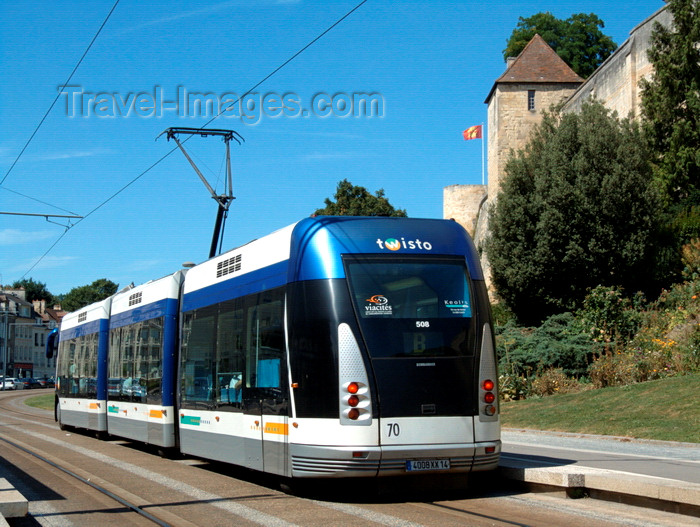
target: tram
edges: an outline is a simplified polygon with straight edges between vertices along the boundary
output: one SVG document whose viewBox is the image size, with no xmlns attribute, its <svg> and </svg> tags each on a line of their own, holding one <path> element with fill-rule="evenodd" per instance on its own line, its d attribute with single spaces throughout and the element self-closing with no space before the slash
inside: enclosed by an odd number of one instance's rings
<svg viewBox="0 0 700 527">
<path fill-rule="evenodd" d="M 449 473 L 496 469 L 501 450 L 495 353 L 488 298 L 475 247 L 463 228 L 453 221 L 402 218 L 320 216 L 304 220 L 170 276 L 120 293 L 66 316 L 59 332 L 56 413 L 59 424 L 90 429 L 178 450 L 189 455 L 221 461 L 287 477 L 314 478 L 399 475 L 429 471 Z"/>
</svg>

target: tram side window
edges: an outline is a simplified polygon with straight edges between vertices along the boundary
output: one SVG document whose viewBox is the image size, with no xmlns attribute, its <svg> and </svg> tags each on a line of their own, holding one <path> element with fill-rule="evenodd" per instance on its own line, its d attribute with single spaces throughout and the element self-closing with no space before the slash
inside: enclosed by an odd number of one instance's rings
<svg viewBox="0 0 700 527">
<path fill-rule="evenodd" d="M 202 308 L 186 314 L 184 318 L 182 350 L 181 386 L 183 406 L 195 407 L 219 408 L 225 411 L 240 411 L 246 397 L 257 396 L 253 390 L 264 389 L 268 393 L 281 394 L 284 350 L 283 305 L 283 290 L 280 288 Z"/>
<path fill-rule="evenodd" d="M 245 335 L 243 322 L 245 312 L 242 306 L 242 300 L 222 304 L 217 323 L 217 336 L 216 347 L 217 351 L 216 366 L 216 400 L 219 406 L 230 406 L 234 408 L 241 408 L 242 399 L 243 375 L 245 371 Z"/>
<path fill-rule="evenodd" d="M 162 336 L 163 316 L 111 330 L 111 334 L 108 391 L 110 399 L 134 402 L 157 404 L 162 400 Z"/>
<path fill-rule="evenodd" d="M 268 293 L 257 295 L 256 301 L 248 310 L 248 318 L 247 323 L 249 336 L 247 353 L 249 366 L 246 377 L 246 386 L 253 388 L 281 388 L 281 365 L 284 347 L 283 306 L 282 298 L 276 298 Z"/>
<path fill-rule="evenodd" d="M 110 344 L 108 370 L 108 398 L 111 400 L 120 400 L 122 395 L 121 391 L 122 383 L 121 373 L 122 353 L 121 341 L 123 328 L 115 328 L 110 331 Z"/>
<path fill-rule="evenodd" d="M 148 342 L 147 362 L 146 392 L 147 402 L 151 404 L 159 404 L 162 400 L 162 346 L 164 318 L 148 320 L 147 326 L 144 330 L 144 334 L 147 344 Z"/>
<path fill-rule="evenodd" d="M 210 306 L 185 314 L 183 328 L 181 380 L 181 386 L 183 403 L 189 403 L 193 407 L 203 406 L 208 408 L 213 400 L 213 371 L 215 347 L 216 306 Z"/>
<path fill-rule="evenodd" d="M 57 370 L 59 379 L 58 388 L 59 396 L 66 397 L 82 397 L 95 398 L 97 391 L 97 355 L 98 333 L 85 335 L 62 342 L 59 351 L 59 362 Z"/>
</svg>

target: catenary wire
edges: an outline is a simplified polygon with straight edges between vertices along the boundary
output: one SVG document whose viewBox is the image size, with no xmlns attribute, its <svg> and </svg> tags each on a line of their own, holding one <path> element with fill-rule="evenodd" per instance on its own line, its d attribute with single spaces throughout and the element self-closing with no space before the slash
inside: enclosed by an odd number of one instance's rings
<svg viewBox="0 0 700 527">
<path fill-rule="evenodd" d="M 5 191 L 7 191 L 28 199 L 32 200 L 37 202 L 54 208 L 61 211 L 66 212 L 72 215 L 79 215 L 74 212 L 51 204 L 36 198 L 29 196 L 17 191 L 10 189 L 6 187 L 3 187 Z"/>
<path fill-rule="evenodd" d="M 70 74 L 68 78 L 64 83 L 46 112 L 38 124 L 9 168 L 0 182 L 1 187 L 33 139 L 51 111 L 65 88 L 69 83 L 99 35 L 119 3 L 119 0 L 116 1 L 107 15 L 101 25 Z"/>
<path fill-rule="evenodd" d="M 308 43 L 300 49 L 284 62 L 243 94 L 238 99 L 222 110 L 203 125 L 197 130 L 203 130 L 230 108 L 241 100 L 269 79 L 343 21 L 369 0 L 362 0 L 346 13 Z M 92 215 L 128 188 L 158 165 L 178 149 L 176 145 L 127 183 L 73 224 L 71 227 L 74 227 Z M 45 253 L 26 271 L 22 277 L 24 279 L 49 253 L 64 237 L 68 232 L 69 228 L 64 231 Z M 180 143 L 184 143 L 194 136 L 189 136 Z"/>
</svg>

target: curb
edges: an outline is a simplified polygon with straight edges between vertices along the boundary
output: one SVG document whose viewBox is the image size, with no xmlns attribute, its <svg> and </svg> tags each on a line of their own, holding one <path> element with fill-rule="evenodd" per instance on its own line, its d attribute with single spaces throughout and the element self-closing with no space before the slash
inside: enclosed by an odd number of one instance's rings
<svg viewBox="0 0 700 527">
<path fill-rule="evenodd" d="M 658 477 L 573 465 L 549 467 L 541 467 L 527 461 L 500 459 L 499 472 L 504 478 L 525 484 L 533 489 L 557 489 L 565 491 L 568 496 L 574 498 L 588 496 L 594 498 L 645 506 L 671 512 L 700 517 L 700 484 Z"/>
<path fill-rule="evenodd" d="M 21 493 L 14 488 L 5 478 L 0 478 L 0 527 L 7 525 L 6 518 L 22 517 L 28 515 L 28 503 L 27 499 L 23 497 Z"/>
</svg>

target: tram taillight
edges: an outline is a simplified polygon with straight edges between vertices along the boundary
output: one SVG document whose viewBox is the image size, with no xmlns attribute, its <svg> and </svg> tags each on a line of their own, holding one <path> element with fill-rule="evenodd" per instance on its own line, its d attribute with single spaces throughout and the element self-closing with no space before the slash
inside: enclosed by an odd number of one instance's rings
<svg viewBox="0 0 700 527">
<path fill-rule="evenodd" d="M 341 398 L 342 414 L 348 419 L 352 421 L 360 421 L 365 420 L 370 416 L 369 411 L 369 391 L 367 385 L 361 382 L 353 382 L 344 383 L 342 390 L 345 394 Z"/>
<path fill-rule="evenodd" d="M 495 382 L 490 379 L 486 379 L 482 381 L 481 386 L 485 393 L 482 394 L 483 401 L 486 405 L 483 410 L 487 416 L 492 416 L 496 414 L 496 408 L 493 403 L 496 401 L 496 396 L 494 392 L 495 388 Z"/>
<path fill-rule="evenodd" d="M 341 323 L 338 327 L 338 401 L 340 425 L 370 426 L 372 422 L 372 396 L 370 390 L 370 384 L 363 356 L 353 331 L 347 323 Z"/>
</svg>

